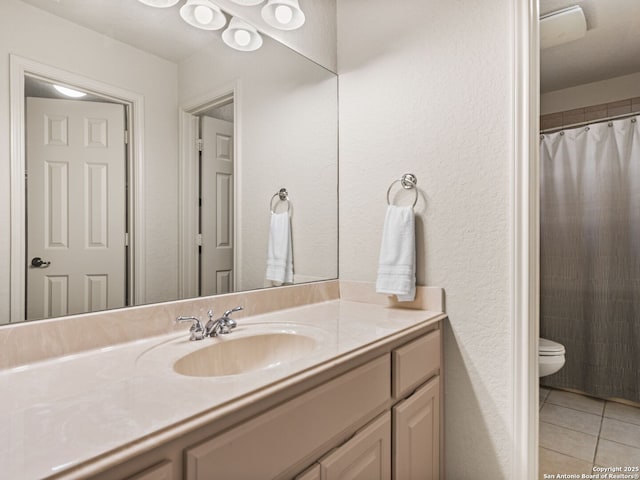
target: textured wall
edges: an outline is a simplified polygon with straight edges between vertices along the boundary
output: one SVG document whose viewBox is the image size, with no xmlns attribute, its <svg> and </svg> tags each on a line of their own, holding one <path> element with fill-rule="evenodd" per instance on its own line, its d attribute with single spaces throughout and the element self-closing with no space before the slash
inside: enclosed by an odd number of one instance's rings
<svg viewBox="0 0 640 480">
<path fill-rule="evenodd" d="M 145 155 L 146 173 L 145 179 L 147 213 L 146 224 L 147 278 L 147 301 L 176 299 L 177 292 L 177 182 L 177 65 L 131 47 L 15 0 L 3 0 L 0 9 L 0 226 L 0 324 L 9 319 L 9 229 L 10 207 L 9 187 L 10 177 L 9 108 L 9 54 L 14 54 L 142 94 L 145 98 Z"/>
<path fill-rule="evenodd" d="M 629 98 L 640 97 L 640 72 L 633 74 L 617 77 L 602 81 L 590 83 L 542 94 L 540 98 L 540 111 L 541 115 L 571 110 L 582 107 L 610 103 Z"/>
<path fill-rule="evenodd" d="M 512 68 L 513 14 L 509 0 L 496 0 L 491 2 L 416 0 L 338 0 L 338 59 L 340 114 L 340 279 L 375 281 L 387 186 L 406 172 L 416 173 L 422 195 L 416 209 L 418 240 L 418 284 L 445 287 L 450 324 L 445 330 L 445 357 L 446 459 L 447 479 L 490 479 L 510 478 L 512 415 L 510 284 L 510 184 L 512 121 L 511 95 L 514 82 Z"/>
</svg>

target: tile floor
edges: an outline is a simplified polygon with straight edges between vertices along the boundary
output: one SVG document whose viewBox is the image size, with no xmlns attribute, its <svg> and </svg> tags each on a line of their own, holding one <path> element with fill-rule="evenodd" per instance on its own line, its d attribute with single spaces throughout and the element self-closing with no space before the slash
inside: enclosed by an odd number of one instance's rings
<svg viewBox="0 0 640 480">
<path fill-rule="evenodd" d="M 539 478 L 544 479 L 546 474 L 555 476 L 545 478 L 558 478 L 558 474 L 594 474 L 593 466 L 612 467 L 640 467 L 640 409 L 614 402 L 601 400 L 568 392 L 540 387 L 540 397 Z"/>
</svg>

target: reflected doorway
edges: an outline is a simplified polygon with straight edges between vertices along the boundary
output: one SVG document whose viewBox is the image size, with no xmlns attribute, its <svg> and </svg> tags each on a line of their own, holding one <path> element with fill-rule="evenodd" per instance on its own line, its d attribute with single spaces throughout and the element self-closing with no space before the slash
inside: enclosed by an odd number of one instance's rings
<svg viewBox="0 0 640 480">
<path fill-rule="evenodd" d="M 25 75 L 25 158 L 26 252 L 25 319 L 31 320 L 104 310 L 130 305 L 129 267 L 128 176 L 128 105 L 100 95 L 89 93 L 78 87 L 60 86 L 55 82 Z"/>
<path fill-rule="evenodd" d="M 234 146 L 233 133 L 234 108 L 232 96 L 199 114 L 199 160 L 198 164 L 199 192 L 198 210 L 199 228 L 198 262 L 199 280 L 199 297 L 234 292 Z"/>
<path fill-rule="evenodd" d="M 230 85 L 220 91 L 203 96 L 180 109 L 180 144 L 181 154 L 180 165 L 179 264 L 179 298 L 189 298 L 235 292 L 241 281 L 237 267 L 241 253 L 241 245 L 237 227 L 241 210 L 237 190 L 241 170 L 238 151 L 239 137 L 239 99 L 236 85 Z"/>
</svg>

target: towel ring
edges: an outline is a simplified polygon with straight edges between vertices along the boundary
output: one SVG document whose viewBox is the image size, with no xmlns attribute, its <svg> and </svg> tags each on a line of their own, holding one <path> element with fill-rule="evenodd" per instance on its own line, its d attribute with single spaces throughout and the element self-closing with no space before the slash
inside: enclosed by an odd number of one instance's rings
<svg viewBox="0 0 640 480">
<path fill-rule="evenodd" d="M 392 188 L 396 183 L 400 182 L 403 188 L 406 190 L 414 189 L 415 197 L 412 208 L 417 204 L 418 196 L 418 192 L 416 187 L 417 183 L 417 178 L 414 174 L 408 173 L 402 176 L 401 179 L 396 180 L 392 182 L 387 191 L 387 201 L 388 205 L 391 205 L 390 198 L 390 193 Z"/>
<path fill-rule="evenodd" d="M 273 202 L 278 196 L 280 201 L 286 201 L 287 203 L 287 213 L 290 213 L 291 203 L 288 196 L 288 192 L 286 188 L 282 188 L 272 196 L 270 202 L 270 210 L 272 214 L 275 214 L 274 206 Z"/>
</svg>

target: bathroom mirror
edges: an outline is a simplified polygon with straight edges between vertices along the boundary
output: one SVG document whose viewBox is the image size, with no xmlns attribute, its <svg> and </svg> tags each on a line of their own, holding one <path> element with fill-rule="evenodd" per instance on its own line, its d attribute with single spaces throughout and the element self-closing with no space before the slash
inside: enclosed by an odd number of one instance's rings
<svg viewBox="0 0 640 480">
<path fill-rule="evenodd" d="M 180 19 L 179 6 L 157 10 L 136 1 L 60 0 L 5 0 L 0 7 L 1 88 L 6 92 L 0 99 L 0 144 L 12 146 L 0 152 L 1 220 L 6 227 L 0 235 L 0 324 L 118 307 L 280 285 L 265 278 L 271 214 L 288 211 L 295 283 L 337 278 L 337 75 L 265 35 L 261 49 L 251 52 L 234 51 L 222 42 L 220 32 L 199 31 Z M 119 245 L 115 258 L 82 260 L 84 254 L 70 252 L 72 243 L 93 251 L 105 251 L 107 245 Z M 114 179 L 115 168 L 99 154 L 115 143 L 125 162 Z M 88 94 L 79 99 L 52 92 L 55 84 Z M 60 265 L 82 268 L 75 284 Z M 73 115 L 60 107 L 83 112 L 73 134 Z M 85 150 L 72 153 L 70 147 L 74 134 Z M 105 270 L 115 265 L 117 281 L 113 284 Z M 41 156 L 41 172 L 29 163 L 37 154 Z M 283 187 L 289 193 L 283 200 L 277 194 Z M 78 226 L 71 225 L 74 214 L 82 219 Z M 224 166 L 206 167 L 210 160 Z M 90 108 L 103 106 L 107 114 Z M 30 313 L 32 301 L 40 306 Z M 111 301 L 114 289 L 120 296 Z M 75 163 L 83 166 L 74 174 Z"/>
</svg>

